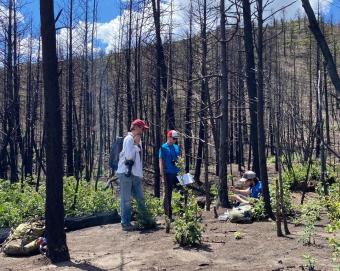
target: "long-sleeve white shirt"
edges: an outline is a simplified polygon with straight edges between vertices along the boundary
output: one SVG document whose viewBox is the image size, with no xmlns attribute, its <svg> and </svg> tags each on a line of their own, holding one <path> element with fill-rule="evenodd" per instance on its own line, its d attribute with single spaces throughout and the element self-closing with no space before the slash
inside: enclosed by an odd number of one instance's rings
<svg viewBox="0 0 340 271">
<path fill-rule="evenodd" d="M 132 167 L 132 173 L 134 176 L 143 177 L 142 162 L 142 146 L 141 141 L 139 145 L 135 144 L 134 141 L 133 136 L 131 132 L 129 132 L 127 136 L 124 139 L 123 143 L 123 147 L 119 157 L 118 169 L 117 169 L 116 173 L 125 173 L 127 168 L 128 167 L 124 164 L 126 160 L 133 160 L 134 162 L 133 166 Z"/>
</svg>

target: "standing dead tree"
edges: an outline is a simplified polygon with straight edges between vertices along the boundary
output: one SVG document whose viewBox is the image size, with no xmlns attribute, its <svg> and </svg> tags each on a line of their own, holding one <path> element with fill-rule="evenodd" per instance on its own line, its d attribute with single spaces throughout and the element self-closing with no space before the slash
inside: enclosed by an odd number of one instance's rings
<svg viewBox="0 0 340 271">
<path fill-rule="evenodd" d="M 56 36 L 54 12 L 54 0 L 40 0 L 40 7 L 41 29 L 42 43 L 43 69 L 45 108 L 46 142 L 46 159 L 47 163 L 46 178 L 46 199 L 45 208 L 46 230 L 48 238 L 48 256 L 52 262 L 59 262 L 66 261 L 70 259 L 68 248 L 66 242 L 66 235 L 64 229 L 63 183 L 63 171 L 62 146 L 62 124 L 60 106 L 60 101 L 58 77 L 58 66 L 56 50 Z"/>
<path fill-rule="evenodd" d="M 310 4 L 309 0 L 300 0 L 302 1 L 302 5 L 307 15 L 309 22 L 309 27 L 315 38 L 323 54 L 331 80 L 336 90 L 337 94 L 337 100 L 338 108 L 340 105 L 340 101 L 339 103 L 340 95 L 340 80 L 333 57 L 330 51 L 329 47 L 325 38 L 320 28 L 316 18 L 313 10 Z"/>
</svg>

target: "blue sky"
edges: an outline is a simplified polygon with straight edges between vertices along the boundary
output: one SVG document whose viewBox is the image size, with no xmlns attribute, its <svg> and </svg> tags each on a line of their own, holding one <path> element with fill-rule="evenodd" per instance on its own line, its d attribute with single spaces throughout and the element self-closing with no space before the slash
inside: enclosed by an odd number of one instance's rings
<svg viewBox="0 0 340 271">
<path fill-rule="evenodd" d="M 105 23 L 110 21 L 118 16 L 120 12 L 119 7 L 119 0 L 98 0 L 98 22 Z M 27 14 L 31 13 L 33 16 L 34 24 L 37 28 L 39 25 L 39 0 L 29 0 L 26 10 Z M 338 22 L 340 22 L 340 0 L 326 0 L 325 3 L 331 3 L 329 13 L 327 17 L 332 14 L 334 19 Z M 55 7 L 62 7 L 61 3 L 66 1 L 64 0 L 55 0 Z M 315 2 L 314 0 L 310 2 Z M 296 1 L 300 2 L 299 0 Z M 289 1 L 284 1 L 287 2 Z"/>
<path fill-rule="evenodd" d="M 337 0 L 332 2 L 329 14 L 330 15 L 332 14 L 335 21 L 339 23 L 340 21 L 340 0 Z"/>
<path fill-rule="evenodd" d="M 98 2 L 98 22 L 100 22 L 105 23 L 110 21 L 119 15 L 120 12 L 119 7 L 119 0 L 97 0 Z M 27 0 L 27 3 L 25 7 L 25 15 L 27 16 L 32 13 L 33 22 L 36 28 L 38 28 L 40 24 L 40 13 L 39 9 L 40 5 L 39 4 L 40 0 Z M 58 12 L 60 7 L 62 7 L 62 3 L 67 2 L 69 1 L 65 0 L 55 0 L 55 14 L 56 16 Z M 74 7 L 75 9 L 78 7 Z"/>
<path fill-rule="evenodd" d="M 108 52 L 115 49 L 119 40 L 118 34 L 121 30 L 120 13 L 127 14 L 120 10 L 120 0 L 98 0 L 98 5 L 97 44 L 98 48 L 104 49 Z M 179 38 L 184 37 L 188 22 L 187 13 L 189 0 L 173 0 L 174 12 L 173 18 L 175 27 L 173 33 Z M 328 19 L 332 15 L 335 22 L 340 23 L 340 0 L 309 0 L 316 11 L 317 4 L 319 1 L 321 9 L 326 17 Z M 39 4 L 40 0 L 20 0 L 27 3 L 23 14 L 25 18 L 32 16 L 33 20 L 35 35 L 39 34 L 40 19 Z M 286 19 L 296 18 L 297 12 L 299 11 L 300 15 L 304 14 L 300 0 L 296 0 L 295 3 L 287 8 L 284 13 Z M 274 11 L 294 1 L 295 0 L 274 0 L 273 4 L 267 9 L 268 15 Z M 55 0 L 56 15 L 63 4 L 68 4 L 69 0 Z M 74 8 L 75 12 L 81 13 L 82 7 L 79 7 L 79 3 L 85 0 L 74 0 Z M 146 17 L 152 20 L 151 14 L 152 10 L 149 6 Z M 65 28 L 63 29 L 59 36 L 63 38 L 67 36 Z M 209 0 L 209 3 L 218 6 L 219 0 Z M 169 14 L 163 17 L 163 22 L 167 22 Z M 141 13 L 137 12 L 133 16 L 141 16 Z M 282 12 L 278 12 L 276 16 L 282 16 Z M 146 25 L 145 28 L 146 34 L 149 29 Z M 91 7 L 94 0 L 89 0 Z M 169 2 L 169 0 L 162 0 L 162 2 Z M 58 27 L 62 26 L 59 21 Z M 84 20 L 83 16 L 79 19 Z M 152 27 L 152 21 L 150 27 Z M 127 0 L 122 1 L 127 2 Z M 67 11 L 67 6 L 65 8 Z"/>
</svg>

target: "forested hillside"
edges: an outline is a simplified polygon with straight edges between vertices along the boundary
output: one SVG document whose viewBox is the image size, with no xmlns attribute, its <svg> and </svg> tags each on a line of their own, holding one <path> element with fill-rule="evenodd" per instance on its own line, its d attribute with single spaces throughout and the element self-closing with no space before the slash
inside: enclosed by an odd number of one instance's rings
<svg viewBox="0 0 340 271">
<path fill-rule="evenodd" d="M 152 128 L 145 138 L 147 168 L 153 168 L 153 154 L 159 147 L 159 136 L 163 142 L 166 129 L 176 127 L 181 133 L 181 144 L 184 148 L 187 164 L 195 173 L 196 179 L 200 179 L 201 163 L 207 161 L 209 166 L 216 165 L 218 158 L 221 109 L 221 40 L 216 22 L 217 10 L 207 6 L 206 16 L 198 16 L 198 12 L 202 13 L 204 6 L 197 7 L 193 2 L 189 20 L 195 28 L 182 39 L 171 36 L 171 25 L 162 25 L 162 56 L 158 56 L 155 33 L 151 31 L 146 35 L 142 18 L 127 17 L 122 23 L 121 46 L 111 53 L 95 52 L 93 46 L 74 48 L 72 44 L 72 32 L 68 31 L 67 40 L 61 41 L 58 48 L 59 76 L 63 125 L 63 153 L 65 164 L 64 175 L 83 177 L 88 180 L 105 174 L 108 169 L 108 156 L 112 140 L 118 135 L 124 135 L 132 119 L 139 118 L 147 120 Z M 323 58 L 309 29 L 306 16 L 290 21 L 268 18 L 263 33 L 263 42 L 260 46 L 263 53 L 263 71 L 256 69 L 256 76 L 262 75 L 264 95 L 264 132 L 267 155 L 274 155 L 278 135 L 282 150 L 288 160 L 295 154 L 299 154 L 305 162 L 312 153 L 320 158 L 321 133 L 324 139 L 328 163 L 334 163 L 339 151 L 339 116 L 334 88 L 328 77 Z M 13 36 L 12 41 L 4 40 L 5 47 L 0 92 L 2 103 L 1 163 L 0 177 L 14 182 L 31 175 L 40 175 L 44 168 L 44 113 L 40 45 L 32 46 L 33 38 L 24 38 L 18 27 L 21 23 L 17 17 L 18 24 L 7 25 Z M 240 169 L 249 168 L 251 161 L 249 157 L 251 121 L 249 97 L 246 85 L 246 65 L 242 23 L 237 28 L 231 24 L 226 31 L 227 74 L 226 87 L 228 98 L 228 116 L 226 121 L 228 149 L 228 163 L 237 163 Z M 321 20 L 320 25 L 324 31 L 337 63 L 340 33 L 339 26 Z M 84 28 L 81 39 L 87 44 L 95 34 L 88 19 L 89 28 Z M 75 21 L 69 11 L 61 15 L 67 23 Z M 157 57 L 162 57 L 162 71 L 157 75 Z M 324 134 L 317 124 L 321 108 Z M 92 17 L 93 8 L 89 6 L 85 15 Z M 255 43 L 258 29 L 254 26 Z M 12 6 L 13 18 L 17 12 Z M 26 42 L 26 48 L 22 43 L 23 38 Z M 15 45 L 20 42 L 20 49 Z"/>
<path fill-rule="evenodd" d="M 204 268 L 218 270 L 247 270 L 254 263 L 254 270 L 315 270 L 315 255 L 320 256 L 322 270 L 340 270 L 340 222 L 340 32 L 339 17 L 332 18 L 329 5 L 336 6 L 334 1 L 302 1 L 196 0 L 116 0 L 112 6 L 112 21 L 102 22 L 101 15 L 110 13 L 99 5 L 107 0 L 40 0 L 38 26 L 34 1 L 9 0 L 0 2 L 0 241 L 2 250 L 7 256 L 10 242 L 19 238 L 12 230 L 23 223 L 41 223 L 44 232 L 30 240 L 35 248 L 50 259 L 52 263 L 67 262 L 63 269 L 102 270 L 124 269 L 124 252 L 132 259 L 127 270 L 163 270 L 196 270 Z M 6 270 L 31 270 L 36 262 L 7 258 L 0 256 Z M 174 233 L 174 241 L 188 257 L 176 253 L 170 233 Z M 102 226 L 119 222 L 123 232 L 140 231 L 122 235 L 116 225 Z M 28 255 L 22 242 L 18 249 L 22 255 Z M 80 230 L 80 235 L 64 232 Z M 71 238 L 69 251 L 66 236 Z M 111 251 L 113 239 L 118 242 Z M 276 248 L 272 239 L 279 240 Z"/>
</svg>

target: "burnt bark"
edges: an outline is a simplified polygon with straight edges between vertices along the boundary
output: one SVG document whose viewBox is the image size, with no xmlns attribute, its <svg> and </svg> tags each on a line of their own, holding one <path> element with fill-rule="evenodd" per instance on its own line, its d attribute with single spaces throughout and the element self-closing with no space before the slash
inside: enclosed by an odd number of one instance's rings
<svg viewBox="0 0 340 271">
<path fill-rule="evenodd" d="M 54 14 L 54 0 L 40 0 L 40 7 L 41 29 L 42 43 L 43 69 L 45 108 L 46 142 L 46 160 L 47 164 L 46 181 L 46 199 L 45 210 L 46 232 L 48 240 L 48 256 L 53 263 L 68 261 L 70 258 L 68 248 L 66 242 L 66 237 L 64 229 L 63 183 L 62 140 L 62 128 L 58 76 L 58 66 L 56 50 L 56 36 Z"/>
</svg>

